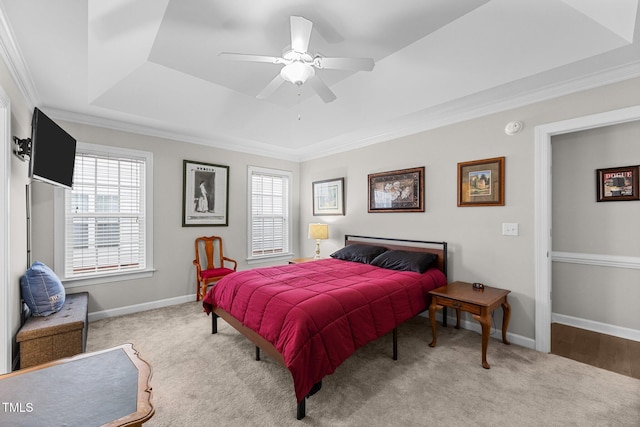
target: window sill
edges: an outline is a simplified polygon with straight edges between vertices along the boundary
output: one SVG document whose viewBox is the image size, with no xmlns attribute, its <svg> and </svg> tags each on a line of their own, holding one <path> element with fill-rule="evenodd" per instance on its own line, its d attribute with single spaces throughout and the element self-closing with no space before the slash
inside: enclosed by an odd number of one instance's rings
<svg viewBox="0 0 640 427">
<path fill-rule="evenodd" d="M 251 265 L 252 264 L 264 263 L 276 261 L 283 261 L 288 260 L 293 258 L 294 253 L 286 253 L 284 254 L 280 254 L 273 256 L 265 256 L 261 257 L 247 258 L 247 264 Z"/>
<path fill-rule="evenodd" d="M 104 284 L 114 282 L 126 281 L 151 277 L 155 271 L 155 269 L 145 269 L 147 270 L 132 272 L 114 273 L 96 276 L 81 278 L 68 278 L 62 279 L 65 288 L 71 288 Z"/>
</svg>

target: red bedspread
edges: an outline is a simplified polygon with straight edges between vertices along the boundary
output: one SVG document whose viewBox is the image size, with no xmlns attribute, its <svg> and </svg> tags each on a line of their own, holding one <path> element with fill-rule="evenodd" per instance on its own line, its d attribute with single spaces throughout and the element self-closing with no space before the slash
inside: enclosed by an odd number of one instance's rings
<svg viewBox="0 0 640 427">
<path fill-rule="evenodd" d="M 434 267 L 423 274 L 390 270 L 364 264 L 334 259 L 324 259 L 313 262 L 254 269 L 235 273 L 220 280 L 208 293 L 203 301 L 204 310 L 208 313 L 215 307 L 220 307 L 271 343 L 283 356 L 285 364 L 292 374 L 298 403 L 308 394 L 314 384 L 332 372 L 358 348 L 390 331 L 403 322 L 428 308 L 428 291 L 446 284 L 446 277 Z"/>
</svg>

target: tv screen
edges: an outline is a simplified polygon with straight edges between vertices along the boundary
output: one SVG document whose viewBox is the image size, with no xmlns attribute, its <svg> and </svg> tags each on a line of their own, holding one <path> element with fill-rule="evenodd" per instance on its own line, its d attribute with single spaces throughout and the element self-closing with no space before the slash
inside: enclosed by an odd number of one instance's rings
<svg viewBox="0 0 640 427">
<path fill-rule="evenodd" d="M 29 172 L 31 178 L 67 188 L 72 188 L 76 146 L 76 140 L 36 107 L 32 119 L 32 140 Z"/>
</svg>

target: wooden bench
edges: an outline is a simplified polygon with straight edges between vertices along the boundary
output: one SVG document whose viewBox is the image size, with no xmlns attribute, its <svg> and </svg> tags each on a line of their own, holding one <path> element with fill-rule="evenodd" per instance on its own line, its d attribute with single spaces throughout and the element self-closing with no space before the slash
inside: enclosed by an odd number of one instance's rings
<svg viewBox="0 0 640 427">
<path fill-rule="evenodd" d="M 65 302 L 61 310 L 48 316 L 42 317 L 31 316 L 24 324 L 17 334 L 16 339 L 20 346 L 20 369 L 25 368 L 59 359 L 76 355 L 85 351 L 88 326 L 88 292 L 66 294 Z"/>
</svg>

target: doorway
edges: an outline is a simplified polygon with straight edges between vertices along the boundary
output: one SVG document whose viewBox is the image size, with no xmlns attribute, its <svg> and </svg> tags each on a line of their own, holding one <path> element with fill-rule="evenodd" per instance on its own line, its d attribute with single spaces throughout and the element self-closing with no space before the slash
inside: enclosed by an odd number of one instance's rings
<svg viewBox="0 0 640 427">
<path fill-rule="evenodd" d="M 552 136 L 600 127 L 640 120 L 640 106 L 636 106 L 538 126 L 535 130 L 535 227 L 535 269 L 536 273 L 535 306 L 535 349 L 549 354 L 551 347 L 551 261 L 552 256 L 551 235 L 551 141 Z"/>
</svg>

